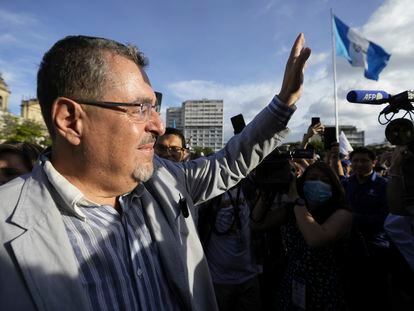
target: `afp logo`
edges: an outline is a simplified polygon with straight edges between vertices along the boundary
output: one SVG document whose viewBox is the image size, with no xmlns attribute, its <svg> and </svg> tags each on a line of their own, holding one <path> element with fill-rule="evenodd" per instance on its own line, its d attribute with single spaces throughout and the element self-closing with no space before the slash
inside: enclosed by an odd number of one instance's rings
<svg viewBox="0 0 414 311">
<path fill-rule="evenodd" d="M 382 93 L 378 92 L 379 93 L 369 93 L 365 94 L 364 99 L 363 97 L 363 101 L 366 101 L 379 100 L 383 99 L 383 97 Z"/>
</svg>

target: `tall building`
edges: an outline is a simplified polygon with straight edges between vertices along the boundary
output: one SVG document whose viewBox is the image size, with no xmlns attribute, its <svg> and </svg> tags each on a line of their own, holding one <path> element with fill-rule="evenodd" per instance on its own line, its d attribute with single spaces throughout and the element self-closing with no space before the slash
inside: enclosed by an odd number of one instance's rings
<svg viewBox="0 0 414 311">
<path fill-rule="evenodd" d="M 5 81 L 3 79 L 0 73 L 0 111 L 7 112 L 8 110 L 8 105 L 9 97 L 11 93 L 9 88 Z"/>
<path fill-rule="evenodd" d="M 192 100 L 186 101 L 182 104 L 183 114 L 183 124 L 185 137 L 190 140 L 190 146 L 193 147 L 197 146 L 200 147 L 208 147 L 216 151 L 220 150 L 223 146 L 223 100 L 210 100 L 204 99 L 202 100 Z"/>
<path fill-rule="evenodd" d="M 183 131 L 183 127 L 182 118 L 183 109 L 180 107 L 171 107 L 166 109 L 166 126 L 179 129 Z"/>
<path fill-rule="evenodd" d="M 183 102 L 181 107 L 167 108 L 166 124 L 170 127 L 175 127 L 182 130 L 186 139 L 190 141 L 190 147 L 207 147 L 217 151 L 223 147 L 223 100 L 213 100 L 204 99 L 200 100 L 190 100 Z"/>
<path fill-rule="evenodd" d="M 345 125 L 341 126 L 340 124 L 339 129 L 339 134 L 342 130 L 343 131 L 350 144 L 354 147 L 361 147 L 365 146 L 365 132 L 363 131 L 358 131 L 356 127 L 351 125 Z"/>
</svg>

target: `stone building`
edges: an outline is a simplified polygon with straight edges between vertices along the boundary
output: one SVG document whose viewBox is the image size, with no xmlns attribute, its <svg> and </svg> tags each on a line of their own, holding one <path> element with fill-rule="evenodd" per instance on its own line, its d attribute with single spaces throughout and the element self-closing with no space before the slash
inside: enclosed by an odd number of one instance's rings
<svg viewBox="0 0 414 311">
<path fill-rule="evenodd" d="M 21 118 L 23 119 L 35 121 L 39 123 L 44 125 L 43 117 L 42 116 L 40 106 L 38 100 L 35 98 L 34 98 L 26 100 L 22 100 L 21 105 Z"/>
<path fill-rule="evenodd" d="M 8 105 L 9 97 L 11 93 L 9 88 L 8 86 L 0 74 L 0 111 L 5 112 L 9 111 L 8 110 Z"/>
</svg>

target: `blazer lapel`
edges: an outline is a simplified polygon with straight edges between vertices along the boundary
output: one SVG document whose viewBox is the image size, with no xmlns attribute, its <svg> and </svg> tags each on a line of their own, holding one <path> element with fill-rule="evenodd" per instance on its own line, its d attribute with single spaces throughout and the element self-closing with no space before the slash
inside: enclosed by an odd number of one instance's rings
<svg viewBox="0 0 414 311">
<path fill-rule="evenodd" d="M 89 310 L 88 302 L 78 276 L 78 269 L 70 242 L 67 236 L 65 228 L 56 204 L 60 204 L 57 195 L 51 195 L 55 192 L 50 186 L 41 168 L 37 167 L 32 176 L 24 184 L 20 200 L 12 217 L 11 222 L 22 228 L 27 230 L 11 242 L 11 246 L 30 292 L 39 310 Z"/>
<path fill-rule="evenodd" d="M 152 235 L 156 243 L 169 285 L 189 309 L 191 305 L 191 299 L 189 295 L 188 278 L 188 272 L 185 265 L 186 261 L 184 257 L 186 254 L 186 245 L 181 240 L 181 236 L 177 224 L 182 216 L 175 214 L 172 202 L 157 202 L 149 191 L 145 191 L 142 200 L 143 207 L 146 213 Z M 153 187 L 149 184 L 145 184 L 146 189 Z"/>
</svg>

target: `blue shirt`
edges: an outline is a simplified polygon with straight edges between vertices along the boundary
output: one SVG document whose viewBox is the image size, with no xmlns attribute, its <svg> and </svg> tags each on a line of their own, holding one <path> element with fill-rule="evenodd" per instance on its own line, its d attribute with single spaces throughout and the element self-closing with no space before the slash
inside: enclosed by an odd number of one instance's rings
<svg viewBox="0 0 414 311">
<path fill-rule="evenodd" d="M 353 214 L 353 221 L 355 226 L 367 237 L 374 236 L 384 231 L 384 221 L 388 214 L 388 209 L 386 197 L 386 189 L 387 181 L 373 172 L 370 177 L 365 183 L 359 183 L 356 175 L 352 175 L 348 178 L 345 178 L 342 182 L 345 189 L 347 199 Z"/>
</svg>

